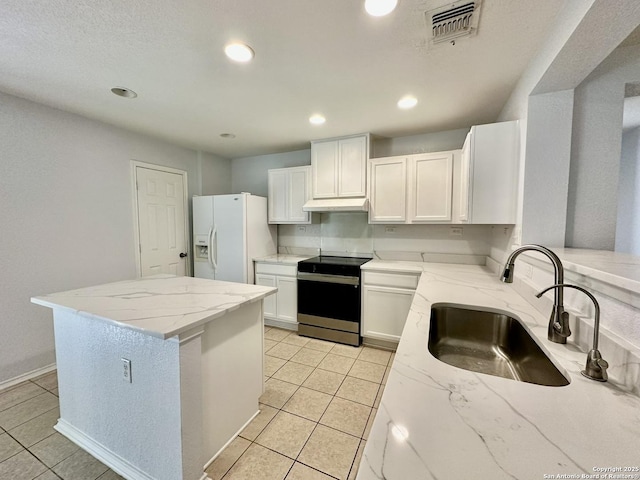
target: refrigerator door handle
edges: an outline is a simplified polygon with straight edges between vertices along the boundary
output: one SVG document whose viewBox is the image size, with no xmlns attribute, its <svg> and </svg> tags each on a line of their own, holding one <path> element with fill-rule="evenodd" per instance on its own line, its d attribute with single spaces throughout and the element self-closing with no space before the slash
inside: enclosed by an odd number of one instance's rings
<svg viewBox="0 0 640 480">
<path fill-rule="evenodd" d="M 207 251 L 207 259 L 210 264 L 213 265 L 212 258 L 212 240 L 213 226 L 211 226 L 208 233 L 207 238 L 207 246 L 208 244 Z"/>
<path fill-rule="evenodd" d="M 214 225 L 210 238 L 210 244 L 209 251 L 210 261 L 215 271 L 217 268 L 217 226 Z M 215 249 L 215 256 L 214 253 L 214 247 Z"/>
</svg>

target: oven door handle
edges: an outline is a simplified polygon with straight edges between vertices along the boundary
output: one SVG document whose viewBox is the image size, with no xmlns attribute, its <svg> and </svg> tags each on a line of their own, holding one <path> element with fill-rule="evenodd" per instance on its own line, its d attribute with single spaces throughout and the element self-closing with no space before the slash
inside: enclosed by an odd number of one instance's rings
<svg viewBox="0 0 640 480">
<path fill-rule="evenodd" d="M 360 281 L 359 277 L 326 274 L 322 274 L 305 272 L 298 272 L 297 275 L 298 280 L 319 282 L 328 283 L 344 284 L 349 285 L 359 285 Z"/>
</svg>

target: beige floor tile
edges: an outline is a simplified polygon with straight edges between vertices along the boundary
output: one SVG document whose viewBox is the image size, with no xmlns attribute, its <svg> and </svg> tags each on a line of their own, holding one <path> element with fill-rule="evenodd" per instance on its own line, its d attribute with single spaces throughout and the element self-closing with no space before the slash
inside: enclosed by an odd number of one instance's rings
<svg viewBox="0 0 640 480">
<path fill-rule="evenodd" d="M 52 390 L 51 389 L 51 393 L 58 397 L 59 397 L 59 389 L 57 388 Z"/>
<path fill-rule="evenodd" d="M 58 388 L 58 384 L 57 371 L 51 372 L 36 378 L 32 380 L 32 382 L 47 390 L 51 391 L 52 390 Z"/>
<path fill-rule="evenodd" d="M 6 409 L 0 412 L 0 425 L 7 431 L 32 419 L 58 406 L 58 397 L 49 392 L 43 390 L 44 393 Z"/>
<path fill-rule="evenodd" d="M 358 358 L 363 348 L 362 346 L 357 347 L 346 345 L 341 344 L 337 344 L 331 349 L 330 353 L 345 356 L 351 358 Z"/>
<path fill-rule="evenodd" d="M 268 355 L 264 355 L 264 374 L 270 377 L 277 372 L 277 370 L 281 368 L 287 361 L 276 357 Z"/>
<path fill-rule="evenodd" d="M 0 392 L 0 413 L 4 410 L 41 394 L 46 390 L 30 382 L 25 382 Z"/>
<path fill-rule="evenodd" d="M 283 411 L 280 411 L 264 430 L 257 438 L 254 442 L 295 460 L 314 429 L 317 423 L 311 421 Z"/>
<path fill-rule="evenodd" d="M 15 455 L 0 463 L 0 479 L 15 480 L 31 480 L 47 470 L 47 468 L 27 451 L 25 449 L 24 451 Z"/>
<path fill-rule="evenodd" d="M 383 394 L 384 389 L 384 385 L 381 385 L 377 393 L 375 401 L 373 407 L 375 408 L 379 408 L 381 399 Z"/>
<path fill-rule="evenodd" d="M 392 366 L 392 365 L 394 361 L 396 356 L 396 352 L 394 352 L 396 351 L 392 352 L 389 362 L 388 366 Z"/>
<path fill-rule="evenodd" d="M 8 432 L 23 445 L 29 447 L 55 433 L 53 428 L 60 416 L 60 412 L 58 407 L 55 408 L 16 427 Z"/>
<path fill-rule="evenodd" d="M 264 341 L 264 349 L 265 353 L 279 342 L 271 340 L 265 338 Z"/>
<path fill-rule="evenodd" d="M 335 395 L 346 376 L 342 374 L 327 371 L 319 369 L 315 369 L 302 385 L 302 386 L 331 395 Z"/>
<path fill-rule="evenodd" d="M 79 450 L 52 468 L 54 472 L 65 480 L 94 480 L 107 471 L 108 467 L 103 464 L 83 450 Z"/>
<path fill-rule="evenodd" d="M 385 372 L 385 374 L 382 380 L 382 384 L 384 384 L 386 385 L 388 378 L 388 377 L 390 373 L 391 367 L 386 367 Z"/>
<path fill-rule="evenodd" d="M 375 401 L 380 385 L 376 383 L 363 380 L 353 377 L 346 377 L 336 394 L 336 396 L 369 406 L 374 406 Z"/>
<path fill-rule="evenodd" d="M 50 470 L 48 470 L 43 473 L 35 478 L 34 480 L 59 480 L 60 478 L 54 473 Z M 97 480 L 112 480 L 111 478 L 105 478 L 103 479 L 102 476 Z M 113 477 L 114 480 L 119 477 Z"/>
<path fill-rule="evenodd" d="M 313 367 L 292 362 L 288 362 L 278 370 L 272 377 L 284 381 L 298 385 L 301 385 L 313 371 Z"/>
<path fill-rule="evenodd" d="M 316 422 L 320 419 L 331 401 L 332 396 L 322 392 L 301 387 L 295 393 L 283 407 L 282 410 L 308 419 Z"/>
<path fill-rule="evenodd" d="M 116 473 L 111 470 L 107 470 L 104 474 L 100 475 L 97 480 L 125 480 L 125 479 Z"/>
<path fill-rule="evenodd" d="M 277 409 L 265 404 L 259 404 L 260 412 L 240 434 L 241 437 L 253 441 L 264 429 L 267 425 L 275 416 L 278 412 Z"/>
<path fill-rule="evenodd" d="M 385 350 L 369 347 L 364 347 L 358 359 L 375 363 L 386 366 L 388 365 L 392 352 Z"/>
<path fill-rule="evenodd" d="M 0 463 L 25 449 L 22 446 L 7 434 L 3 433 L 4 434 L 0 434 Z"/>
<path fill-rule="evenodd" d="M 290 360 L 294 362 L 299 363 L 313 367 L 317 367 L 327 354 L 327 353 L 322 351 L 316 350 L 309 348 L 304 347 L 294 355 Z"/>
<path fill-rule="evenodd" d="M 367 442 L 363 440 L 360 444 L 350 472 L 347 480 L 355 480 L 357 475 L 362 458 L 364 448 Z"/>
<path fill-rule="evenodd" d="M 320 363 L 318 366 L 318 368 L 325 370 L 334 372 L 342 374 L 346 374 L 350 369 L 355 361 L 354 359 L 350 358 L 329 353 Z"/>
<path fill-rule="evenodd" d="M 32 446 L 29 450 L 40 459 L 43 463 L 49 467 L 52 467 L 70 456 L 80 449 L 78 446 L 68 440 L 63 436 L 57 432 L 52 435 Z"/>
<path fill-rule="evenodd" d="M 335 343 L 317 339 L 310 339 L 310 341 L 304 346 L 311 349 L 325 352 L 329 352 L 335 345 Z"/>
<path fill-rule="evenodd" d="M 234 463 L 238 460 L 251 444 L 250 441 L 240 437 L 236 437 L 211 464 L 205 471 L 212 480 L 219 480 L 230 470 Z"/>
<path fill-rule="evenodd" d="M 384 377 L 386 368 L 385 366 L 370 362 L 360 360 L 356 360 L 348 374 L 350 376 L 377 383 L 381 383 Z"/>
<path fill-rule="evenodd" d="M 274 341 L 279 342 L 287 336 L 289 335 L 290 331 L 276 328 L 271 328 L 270 330 L 265 332 L 264 337 L 266 339 L 272 340 Z"/>
<path fill-rule="evenodd" d="M 287 474 L 294 461 L 257 444 L 252 444 L 226 475 L 223 480 L 283 480 Z"/>
<path fill-rule="evenodd" d="M 298 386 L 277 379 L 271 378 L 265 383 L 265 391 L 259 401 L 262 403 L 278 409 L 282 407 L 291 397 L 298 388 Z"/>
<path fill-rule="evenodd" d="M 333 477 L 331 477 L 317 470 L 315 470 L 303 464 L 296 462 L 294 464 L 286 478 L 286 480 L 332 480 Z"/>
<path fill-rule="evenodd" d="M 343 480 L 347 478 L 357 451 L 360 442 L 358 438 L 352 436 L 329 428 L 322 425 L 318 425 L 304 447 L 297 460 L 306 465 Z"/>
<path fill-rule="evenodd" d="M 265 333 L 273 328 L 267 325 L 265 325 L 264 328 L 264 333 Z"/>
<path fill-rule="evenodd" d="M 301 336 L 298 335 L 297 332 L 293 332 L 283 339 L 282 342 L 302 347 L 306 345 L 310 340 L 309 338 Z"/>
<path fill-rule="evenodd" d="M 277 357 L 286 360 L 290 360 L 302 347 L 285 343 L 280 343 L 275 346 L 269 350 L 269 356 Z"/>
<path fill-rule="evenodd" d="M 334 397 L 319 422 L 321 424 L 349 434 L 358 437 L 362 437 L 371 412 L 371 407 L 338 397 Z"/>
<path fill-rule="evenodd" d="M 362 437 L 365 440 L 367 440 L 377 413 L 378 409 L 376 408 L 372 408 L 372 410 L 368 420 L 367 423 L 364 433 Z"/>
</svg>

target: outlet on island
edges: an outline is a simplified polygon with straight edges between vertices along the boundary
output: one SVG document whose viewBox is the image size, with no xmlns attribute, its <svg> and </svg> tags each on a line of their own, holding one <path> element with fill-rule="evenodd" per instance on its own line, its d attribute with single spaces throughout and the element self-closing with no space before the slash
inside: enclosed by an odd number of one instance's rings
<svg viewBox="0 0 640 480">
<path fill-rule="evenodd" d="M 461 227 L 451 227 L 449 232 L 450 236 L 462 236 L 463 234 L 463 228 Z"/>
</svg>

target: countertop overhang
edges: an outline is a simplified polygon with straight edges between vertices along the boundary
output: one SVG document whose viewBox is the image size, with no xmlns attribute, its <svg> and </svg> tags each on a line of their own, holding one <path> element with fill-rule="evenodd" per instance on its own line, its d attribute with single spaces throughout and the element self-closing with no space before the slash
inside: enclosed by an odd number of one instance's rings
<svg viewBox="0 0 640 480">
<path fill-rule="evenodd" d="M 171 275 L 158 275 L 117 282 L 35 297 L 31 299 L 32 303 L 55 309 L 59 309 L 116 324 L 121 327 L 135 330 L 156 337 L 167 339 L 204 324 L 246 304 L 256 302 L 276 292 L 277 288 L 188 277 L 178 277 Z"/>
<path fill-rule="evenodd" d="M 587 478 L 608 467 L 638 467 L 640 436 L 640 398 L 623 390 L 612 383 L 595 382 L 582 376 L 586 354 L 570 342 L 566 345 L 553 344 L 546 339 L 548 319 L 539 314 L 511 285 L 502 283 L 493 272 L 481 266 L 442 264 L 421 264 L 412 261 L 404 266 L 413 272 L 418 267 L 422 274 L 359 469 L 358 480 L 389 479 L 527 479 L 556 478 L 561 474 Z M 427 350 L 431 305 L 442 302 L 498 309 L 512 313 L 522 321 L 554 363 L 570 378 L 571 383 L 564 387 L 549 387 L 529 384 L 460 369 L 446 364 L 434 358 Z M 402 270 L 404 262 L 386 262 L 372 261 L 365 268 Z M 640 472 L 627 471 L 619 472 L 637 476 Z"/>
</svg>

